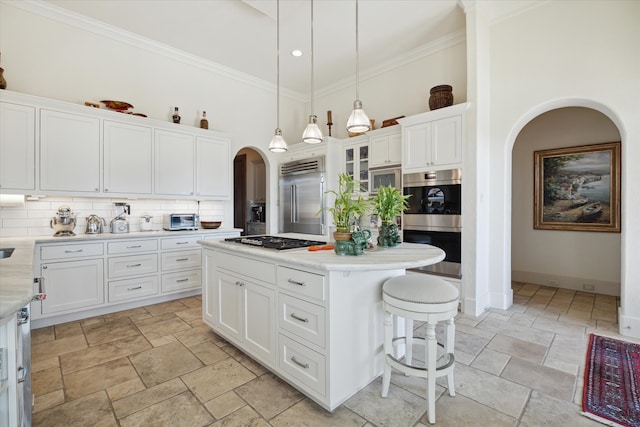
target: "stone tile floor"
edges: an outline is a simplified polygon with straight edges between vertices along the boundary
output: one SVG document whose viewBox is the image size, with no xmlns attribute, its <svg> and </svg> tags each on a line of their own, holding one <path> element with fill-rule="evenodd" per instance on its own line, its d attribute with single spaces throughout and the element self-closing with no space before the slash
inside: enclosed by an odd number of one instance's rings
<svg viewBox="0 0 640 427">
<path fill-rule="evenodd" d="M 201 297 L 191 297 L 36 330 L 32 333 L 33 387 L 35 397 L 33 426 L 186 426 L 386 426 L 395 427 L 427 425 L 423 380 L 394 374 L 389 396 L 382 400 L 380 377 L 330 414 L 216 335 L 201 321 Z M 514 304 L 508 311 L 490 309 L 477 318 L 459 314 L 456 323 L 456 397 L 448 396 L 445 377 L 438 380 L 436 419 L 439 426 L 530 426 L 553 425 L 589 426 L 598 424 L 580 415 L 583 367 L 588 336 L 591 332 L 620 338 L 617 332 L 616 315 L 619 300 L 615 297 L 514 282 Z M 424 333 L 422 325 L 416 325 L 416 336 Z"/>
</svg>

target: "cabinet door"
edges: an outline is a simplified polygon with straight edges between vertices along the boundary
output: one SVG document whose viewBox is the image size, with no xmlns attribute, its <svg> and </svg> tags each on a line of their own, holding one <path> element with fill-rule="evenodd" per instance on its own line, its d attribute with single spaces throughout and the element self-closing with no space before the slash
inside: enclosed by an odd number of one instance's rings
<svg viewBox="0 0 640 427">
<path fill-rule="evenodd" d="M 161 130 L 155 130 L 155 174 L 154 178 L 155 190 L 155 194 L 182 196 L 190 196 L 194 195 L 194 137 L 191 135 L 177 132 Z"/>
<path fill-rule="evenodd" d="M 218 325 L 216 316 L 217 310 L 217 306 L 216 302 L 219 300 L 217 274 L 215 262 L 215 253 L 211 250 L 204 248 L 202 251 L 203 272 L 202 285 L 202 294 L 203 316 L 204 322 L 213 327 Z"/>
<path fill-rule="evenodd" d="M 439 165 L 450 165 L 462 162 L 462 137 L 461 116 L 456 116 L 434 121 L 432 124 L 432 164 Z"/>
<path fill-rule="evenodd" d="M 41 268 L 41 276 L 45 279 L 47 298 L 42 303 L 42 314 L 49 314 L 80 310 L 104 303 L 104 290 L 103 259 L 93 259 L 91 260 L 73 261 L 43 264 Z"/>
<path fill-rule="evenodd" d="M 273 290 L 248 281 L 242 280 L 240 285 L 243 295 L 243 320 L 245 345 L 252 354 L 256 355 L 269 362 L 275 363 L 275 350 L 276 346 L 275 341 L 276 328 L 275 315 L 275 291 Z"/>
<path fill-rule="evenodd" d="M 196 137 L 196 184 L 197 188 L 196 195 L 204 197 L 210 197 L 226 199 L 230 198 L 230 166 L 232 163 L 230 156 L 230 144 L 228 140 L 202 137 Z"/>
<path fill-rule="evenodd" d="M 389 136 L 382 136 L 380 137 L 371 138 L 370 145 L 370 163 L 371 167 L 384 166 L 389 163 L 388 147 L 389 147 Z"/>
<path fill-rule="evenodd" d="M 242 324 L 243 318 L 241 312 L 242 309 L 240 281 L 234 277 L 216 270 L 215 281 L 213 288 L 215 309 L 215 320 L 214 324 L 223 332 L 241 342 Z"/>
<path fill-rule="evenodd" d="M 153 160 L 152 153 L 152 132 L 150 127 L 120 123 L 105 120 L 103 124 L 104 140 L 104 191 L 111 193 L 150 195 L 152 191 L 152 164 Z"/>
<path fill-rule="evenodd" d="M 431 123 L 427 123 L 406 127 L 404 130 L 404 148 L 403 155 L 404 159 L 403 164 L 404 169 L 413 169 L 422 167 L 430 164 L 431 158 Z"/>
<path fill-rule="evenodd" d="M 402 136 L 400 132 L 396 133 L 398 134 L 389 135 L 388 144 L 388 156 L 389 164 L 400 164 L 402 160 Z"/>
<path fill-rule="evenodd" d="M 40 142 L 40 189 L 45 190 L 78 192 L 83 193 L 90 192 L 95 193 L 100 191 L 101 162 L 100 157 L 100 122 L 98 118 L 43 109 L 41 113 Z"/>
<path fill-rule="evenodd" d="M 10 103 L 0 102 L 0 190 L 35 190 L 35 108 Z"/>
</svg>

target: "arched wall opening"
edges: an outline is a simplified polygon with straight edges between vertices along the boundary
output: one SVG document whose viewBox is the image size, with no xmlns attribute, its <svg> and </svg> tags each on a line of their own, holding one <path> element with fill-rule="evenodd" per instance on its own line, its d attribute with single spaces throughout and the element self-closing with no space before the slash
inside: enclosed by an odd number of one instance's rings
<svg viewBox="0 0 640 427">
<path fill-rule="evenodd" d="M 258 147 L 242 147 L 235 155 L 233 162 L 233 219 L 234 227 L 243 229 L 242 235 L 248 235 L 267 234 L 270 204 L 269 189 L 269 165 L 268 158 Z"/>
</svg>

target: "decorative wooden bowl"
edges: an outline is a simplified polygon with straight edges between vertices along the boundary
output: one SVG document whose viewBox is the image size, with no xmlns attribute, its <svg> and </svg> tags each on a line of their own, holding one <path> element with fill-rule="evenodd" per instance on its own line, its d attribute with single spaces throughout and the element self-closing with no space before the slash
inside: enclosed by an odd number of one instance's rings
<svg viewBox="0 0 640 427">
<path fill-rule="evenodd" d="M 221 222 L 219 221 L 200 221 L 202 228 L 207 229 L 216 229 L 220 227 L 221 226 Z"/>
</svg>

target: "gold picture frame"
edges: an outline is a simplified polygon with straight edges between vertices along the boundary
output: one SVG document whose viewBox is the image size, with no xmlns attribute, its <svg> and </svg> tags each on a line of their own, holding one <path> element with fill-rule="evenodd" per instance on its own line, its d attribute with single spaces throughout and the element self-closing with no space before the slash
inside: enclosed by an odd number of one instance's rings
<svg viewBox="0 0 640 427">
<path fill-rule="evenodd" d="M 605 143 L 536 151 L 534 153 L 534 229 L 581 231 L 620 232 L 620 142 Z"/>
</svg>

